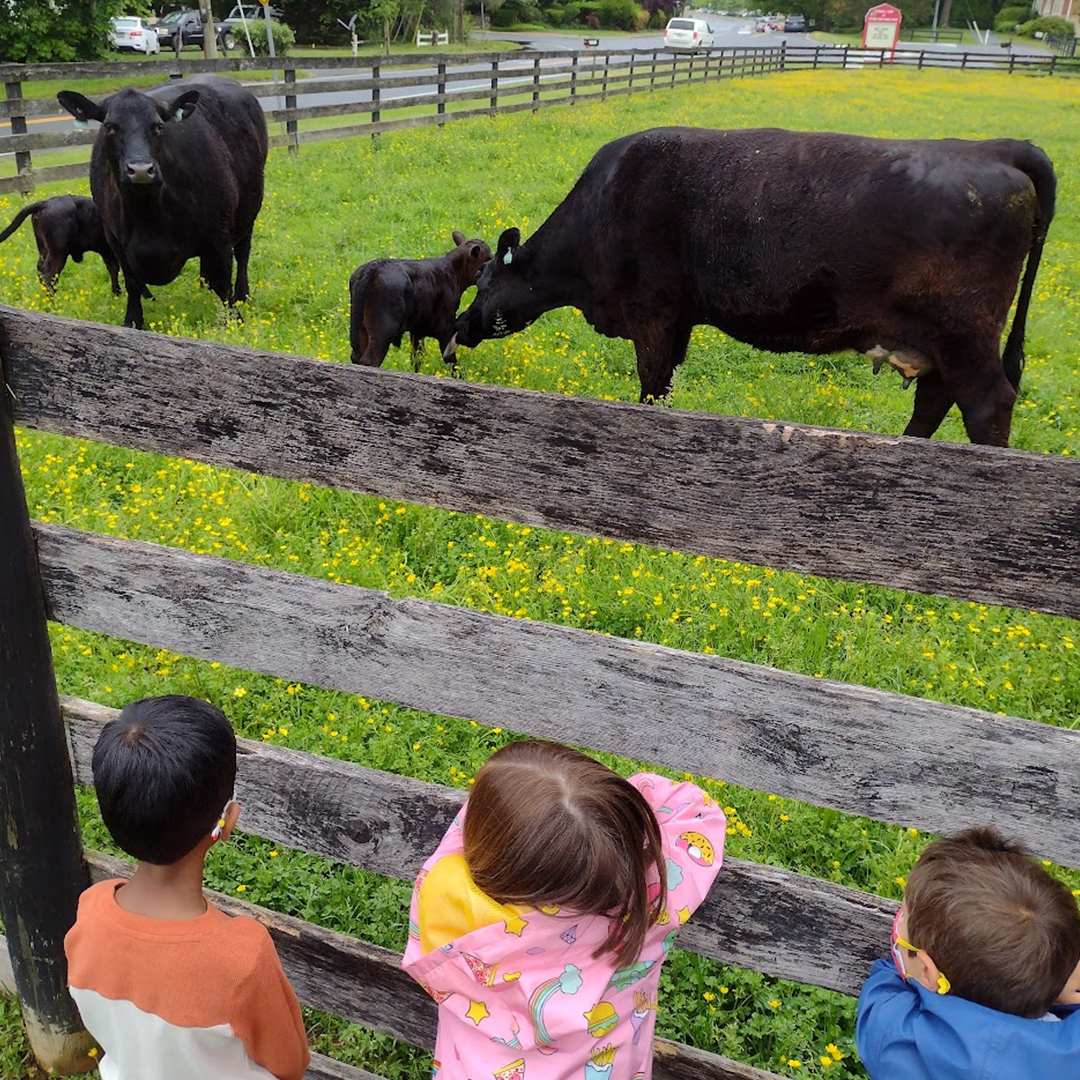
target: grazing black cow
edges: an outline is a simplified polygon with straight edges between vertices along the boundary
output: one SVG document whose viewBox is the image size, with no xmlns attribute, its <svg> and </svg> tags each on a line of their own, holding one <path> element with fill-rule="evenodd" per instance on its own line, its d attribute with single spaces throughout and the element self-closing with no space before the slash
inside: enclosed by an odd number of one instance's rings
<svg viewBox="0 0 1080 1080">
<path fill-rule="evenodd" d="M 1053 216 L 1056 182 L 1051 162 L 1040 149 L 1022 141 L 890 140 L 829 133 L 664 128 L 624 137 L 599 149 L 573 189 L 524 246 L 517 229 L 505 230 L 470 307 L 458 318 L 450 348 L 517 332 L 547 310 L 573 304 L 600 333 L 634 341 L 643 402 L 666 394 L 695 324 L 707 323 L 762 350 L 827 353 L 854 348 L 919 379 L 907 435 L 929 437 L 956 402 L 971 442 L 1006 445 L 1022 366 L 1025 319 L 1048 226 Z M 1000 340 L 1026 257 L 1027 266 L 1003 357 Z"/>
<path fill-rule="evenodd" d="M 475 284 L 483 267 L 492 257 L 489 246 L 481 239 L 466 240 L 464 234 L 456 230 L 452 234 L 456 247 L 444 256 L 415 260 L 383 258 L 361 265 L 351 275 L 349 284 L 351 304 L 350 337 L 352 362 L 373 367 L 381 366 L 391 343 L 399 347 L 404 333 L 410 332 L 414 370 L 418 369 L 418 355 L 425 337 L 435 337 L 448 360 L 454 362 L 453 350 L 448 349 L 460 300 L 466 289 Z"/>
<path fill-rule="evenodd" d="M 22 208 L 7 228 L 0 232 L 0 242 L 7 240 L 21 225 L 28 216 L 32 218 L 32 225 L 39 254 L 37 269 L 40 280 L 50 296 L 54 293 L 56 282 L 69 256 L 76 262 L 81 262 L 86 251 L 95 252 L 102 257 L 110 276 L 113 295 L 120 296 L 118 277 L 119 264 L 106 239 L 99 212 L 91 199 L 79 196 L 65 195 L 34 202 Z"/>
<path fill-rule="evenodd" d="M 200 258 L 200 274 L 225 304 L 245 300 L 248 295 L 248 264 L 253 226 L 262 202 L 268 139 L 264 115 L 255 96 L 231 79 L 208 75 L 167 83 L 145 92 L 128 87 L 97 103 L 74 91 L 60 91 L 58 101 L 80 121 L 98 120 L 101 124 L 92 152 L 90 176 L 93 196 L 102 218 L 106 236 L 123 269 L 128 300 L 124 323 L 141 329 L 144 322 L 140 295 L 147 284 L 167 284 L 175 279 L 188 259 Z M 232 259 L 236 259 L 235 288 L 232 283 Z"/>
</svg>

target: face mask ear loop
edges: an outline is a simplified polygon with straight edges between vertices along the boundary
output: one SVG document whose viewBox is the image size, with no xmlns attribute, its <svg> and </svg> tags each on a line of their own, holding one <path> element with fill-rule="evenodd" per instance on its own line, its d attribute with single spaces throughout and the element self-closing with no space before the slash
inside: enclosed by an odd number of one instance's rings
<svg viewBox="0 0 1080 1080">
<path fill-rule="evenodd" d="M 951 989 L 951 984 L 945 975 L 938 973 L 936 994 L 940 995 L 947 995 Z"/>
<path fill-rule="evenodd" d="M 229 808 L 236 800 L 235 790 L 232 795 L 223 808 L 215 825 L 211 831 L 211 836 L 215 841 L 220 839 L 226 824 L 226 819 Z"/>
</svg>

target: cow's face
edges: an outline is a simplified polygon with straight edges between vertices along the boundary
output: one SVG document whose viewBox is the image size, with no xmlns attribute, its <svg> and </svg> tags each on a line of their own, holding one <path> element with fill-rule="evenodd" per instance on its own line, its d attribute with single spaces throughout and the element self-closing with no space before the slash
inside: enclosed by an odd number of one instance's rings
<svg viewBox="0 0 1080 1080">
<path fill-rule="evenodd" d="M 492 258 L 492 254 L 487 243 L 481 239 L 468 240 L 462 232 L 455 230 L 452 235 L 456 247 L 451 253 L 458 283 L 462 291 L 476 284 L 483 268 Z"/>
<path fill-rule="evenodd" d="M 166 103 L 133 88 L 126 88 L 100 102 L 96 102 L 75 91 L 61 91 L 57 96 L 61 105 L 79 121 L 97 120 L 101 125 L 95 148 L 101 146 L 121 189 L 133 191 L 148 191 L 156 189 L 164 182 L 161 146 L 168 124 L 186 120 L 195 109 L 199 96 L 199 90 L 188 90 Z"/>
<path fill-rule="evenodd" d="M 520 254 L 520 232 L 516 227 L 502 232 L 495 256 L 483 266 L 478 279 L 476 296 L 467 310 L 458 317 L 455 326 L 455 343 L 471 347 L 486 339 L 503 337 L 524 329 L 541 312 L 534 309 L 537 303 L 530 277 L 527 255 Z"/>
</svg>

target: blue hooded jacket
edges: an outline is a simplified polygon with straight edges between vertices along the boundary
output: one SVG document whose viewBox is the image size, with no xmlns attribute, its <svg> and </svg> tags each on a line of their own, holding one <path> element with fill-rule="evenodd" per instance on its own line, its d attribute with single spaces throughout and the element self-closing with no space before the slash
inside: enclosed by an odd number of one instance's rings
<svg viewBox="0 0 1080 1080">
<path fill-rule="evenodd" d="M 890 959 L 875 962 L 859 996 L 856 1038 L 858 1051 L 872 1080 L 1080 1080 L 1080 1008 L 1054 1009 L 1059 1022 L 1023 1018 L 994 1010 L 954 996 L 934 994 L 913 980 L 903 980 Z"/>
</svg>

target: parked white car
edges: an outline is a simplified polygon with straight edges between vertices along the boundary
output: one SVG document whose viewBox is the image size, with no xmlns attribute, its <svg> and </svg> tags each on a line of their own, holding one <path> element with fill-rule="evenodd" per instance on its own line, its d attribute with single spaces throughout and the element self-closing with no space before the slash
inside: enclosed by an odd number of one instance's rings
<svg viewBox="0 0 1080 1080">
<path fill-rule="evenodd" d="M 711 26 L 703 20 L 687 18 L 673 18 L 668 22 L 664 35 L 664 48 L 688 51 L 712 48 L 714 44 L 714 36 Z"/>
<path fill-rule="evenodd" d="M 148 54 L 157 54 L 160 50 L 159 38 L 155 30 L 138 17 L 117 17 L 112 20 L 110 39 L 113 46 L 119 50 L 130 49 Z"/>
</svg>

